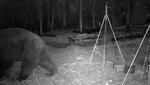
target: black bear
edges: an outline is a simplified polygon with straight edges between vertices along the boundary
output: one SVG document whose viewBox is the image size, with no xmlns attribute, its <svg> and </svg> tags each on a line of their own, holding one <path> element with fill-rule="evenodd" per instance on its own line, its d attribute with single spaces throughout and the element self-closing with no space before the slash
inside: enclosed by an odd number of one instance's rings
<svg viewBox="0 0 150 85">
<path fill-rule="evenodd" d="M 7 29 L 0 31 L 0 78 L 2 78 L 7 70 L 8 70 L 15 61 L 21 61 L 21 68 L 20 73 L 18 79 L 19 81 L 24 80 L 28 78 L 34 68 L 38 65 L 39 65 L 44 68 L 50 71 L 50 75 L 54 75 L 57 70 L 57 67 L 50 57 L 49 56 L 48 46 L 47 46 L 42 38 L 36 34 L 31 32 L 24 29 L 14 28 L 15 29 L 8 28 L 10 29 Z"/>
</svg>

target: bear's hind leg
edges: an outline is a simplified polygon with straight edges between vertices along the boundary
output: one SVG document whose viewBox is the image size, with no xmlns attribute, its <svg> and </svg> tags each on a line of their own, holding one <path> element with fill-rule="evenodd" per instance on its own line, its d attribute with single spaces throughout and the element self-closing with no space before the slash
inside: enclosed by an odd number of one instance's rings
<svg viewBox="0 0 150 85">
<path fill-rule="evenodd" d="M 0 68 L 1 66 L 0 71 L 0 79 L 4 78 L 5 76 L 6 78 L 10 76 L 9 75 L 7 72 L 11 67 L 13 63 L 11 62 L 7 62 L 3 60 L 3 62 L 1 59 L 0 64 Z"/>
</svg>

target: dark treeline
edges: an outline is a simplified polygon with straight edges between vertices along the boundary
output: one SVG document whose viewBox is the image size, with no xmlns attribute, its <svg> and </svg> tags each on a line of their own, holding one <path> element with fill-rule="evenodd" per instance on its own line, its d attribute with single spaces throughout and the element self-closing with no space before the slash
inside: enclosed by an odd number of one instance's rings
<svg viewBox="0 0 150 85">
<path fill-rule="evenodd" d="M 90 28 L 94 28 L 98 27 L 99 22 L 101 22 L 104 16 L 105 12 L 105 6 L 106 0 L 1 0 L 0 3 L 0 27 L 2 28 L 15 27 L 19 27 L 34 31 L 35 32 L 40 32 L 41 30 L 45 32 L 50 32 L 55 29 L 58 28 L 77 28 L 77 29 L 81 28 L 85 29 Z M 150 17 L 150 1 L 148 0 L 107 0 L 108 4 L 109 16 L 114 26 L 118 26 L 127 25 L 129 29 L 129 30 L 126 31 L 130 31 L 130 27 L 131 25 L 140 24 L 145 24 L 149 23 Z"/>
<path fill-rule="evenodd" d="M 40 26 L 41 25 L 40 22 L 42 22 L 42 27 L 46 29 L 47 31 L 48 29 L 48 25 L 46 24 L 48 24 L 47 20 L 48 22 L 48 17 L 46 16 L 52 16 L 47 12 L 51 12 L 52 8 L 51 10 L 53 4 L 56 4 L 56 0 L 46 0 L 49 2 L 47 2 L 43 0 L 1 0 L 0 11 L 1 11 L 0 16 L 0 24 L 1 28 L 18 27 L 27 29 L 35 32 L 39 32 Z M 42 21 L 41 19 L 42 17 Z"/>
</svg>

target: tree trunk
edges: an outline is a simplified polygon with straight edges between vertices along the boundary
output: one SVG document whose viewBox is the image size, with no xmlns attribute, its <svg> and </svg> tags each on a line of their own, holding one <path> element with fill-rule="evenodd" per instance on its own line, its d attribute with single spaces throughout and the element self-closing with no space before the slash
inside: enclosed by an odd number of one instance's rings
<svg viewBox="0 0 150 85">
<path fill-rule="evenodd" d="M 63 27 L 66 27 L 67 21 L 67 15 L 66 10 L 67 12 L 66 8 L 67 10 L 66 6 L 67 8 L 66 4 L 67 6 L 67 0 L 63 0 L 62 4 L 63 6 L 62 10 L 63 8 L 63 25 L 62 23 Z"/>
<path fill-rule="evenodd" d="M 42 36 L 43 26 L 42 20 L 43 22 L 42 15 L 42 5 L 40 3 L 39 10 L 39 16 L 40 28 L 40 36 Z"/>
<path fill-rule="evenodd" d="M 119 20 L 119 17 L 116 17 L 116 13 L 118 16 L 118 7 L 119 9 L 118 5 L 116 8 L 116 4 L 117 6 L 118 4 L 114 2 L 114 0 L 111 1 L 112 7 L 111 11 L 112 13 L 112 25 L 115 26 L 119 26 L 119 22 L 118 24 Z"/>
<path fill-rule="evenodd" d="M 82 0 L 80 0 L 80 6 L 79 17 L 80 29 L 80 33 L 84 32 L 83 31 L 83 27 L 82 20 Z"/>
<path fill-rule="evenodd" d="M 49 9 L 50 11 L 49 3 L 51 3 L 47 0 L 46 0 L 46 4 L 47 14 L 47 28 L 49 32 L 51 32 L 50 23 L 50 13 Z"/>
<path fill-rule="evenodd" d="M 132 1 L 133 0 L 128 0 L 127 9 L 126 22 L 126 30 L 127 34 L 129 32 L 131 32 L 131 9 L 133 8 L 131 8 L 133 4 Z"/>
<path fill-rule="evenodd" d="M 95 30 L 95 9 L 94 11 L 95 7 L 95 0 L 92 0 L 92 13 L 93 23 L 93 27 Z"/>
<path fill-rule="evenodd" d="M 128 4 L 127 10 L 126 23 L 126 32 L 130 32 L 131 31 L 130 22 L 130 8 Z"/>
<path fill-rule="evenodd" d="M 51 23 L 51 32 L 53 29 L 55 16 L 55 12 L 54 9 L 55 9 L 54 5 L 52 6 L 52 10 Z"/>
</svg>

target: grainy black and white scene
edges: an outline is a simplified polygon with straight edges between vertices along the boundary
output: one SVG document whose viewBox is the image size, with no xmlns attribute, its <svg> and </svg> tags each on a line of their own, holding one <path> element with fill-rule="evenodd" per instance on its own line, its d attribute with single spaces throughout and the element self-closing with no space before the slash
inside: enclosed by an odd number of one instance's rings
<svg viewBox="0 0 150 85">
<path fill-rule="evenodd" d="M 150 0 L 0 0 L 0 85 L 150 85 Z"/>
</svg>

